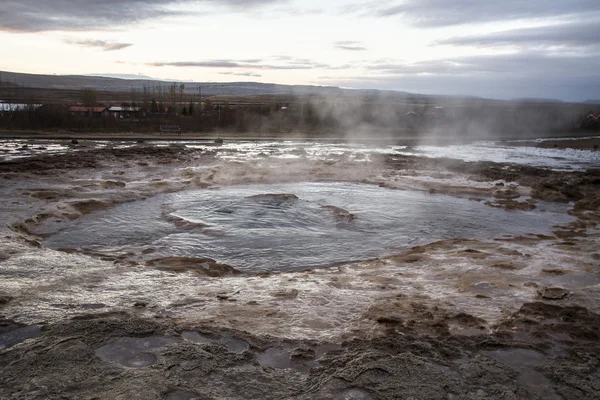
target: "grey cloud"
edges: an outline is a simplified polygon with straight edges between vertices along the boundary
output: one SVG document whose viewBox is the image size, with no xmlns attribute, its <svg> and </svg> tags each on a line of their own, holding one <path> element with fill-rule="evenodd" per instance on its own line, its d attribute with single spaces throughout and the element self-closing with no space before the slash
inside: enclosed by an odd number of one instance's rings
<svg viewBox="0 0 600 400">
<path fill-rule="evenodd" d="M 437 44 L 466 45 L 484 46 L 495 45 L 523 45 L 546 46 L 564 46 L 564 45 L 585 47 L 586 46 L 600 46 L 600 19 L 594 19 L 589 21 L 568 23 L 557 25 L 532 28 L 517 29 L 499 32 L 483 35 L 460 37 L 453 37 L 435 42 Z"/>
<path fill-rule="evenodd" d="M 175 5 L 184 5 L 205 4 L 211 6 L 225 7 L 236 11 L 245 10 L 267 4 L 275 4 L 278 0 L 126 0 L 56 0 L 52 1 L 42 0 L 1 0 L 0 5 L 0 30 L 15 32 L 33 32 L 63 30 L 68 31 L 101 30 L 154 19 L 172 16 L 190 15 L 192 11 L 180 9 L 176 10 L 169 8 Z"/>
<path fill-rule="evenodd" d="M 541 51 L 536 52 L 496 55 L 484 55 L 453 58 L 449 59 L 433 60 L 410 64 L 406 63 L 391 63 L 387 62 L 365 65 L 365 69 L 377 74 L 408 75 L 483 76 L 501 80 L 512 77 L 548 78 L 568 76 L 585 77 L 600 83 L 600 53 L 576 55 L 566 55 L 550 54 Z"/>
<path fill-rule="evenodd" d="M 334 43 L 334 47 L 342 50 L 353 51 L 364 51 L 368 49 L 360 42 L 352 41 L 339 41 Z"/>
<path fill-rule="evenodd" d="M 345 12 L 384 17 L 400 16 L 415 25 L 435 27 L 523 19 L 562 17 L 574 16 L 579 14 L 583 16 L 600 12 L 600 3 L 596 0 L 530 0 L 526 1 L 520 0 L 488 1 L 478 0 L 407 0 L 390 6 L 381 6 L 380 2 L 361 3 L 352 5 L 345 8 Z"/>
<path fill-rule="evenodd" d="M 290 16 L 304 16 L 317 15 L 324 14 L 325 10 L 316 8 L 312 9 L 290 8 L 279 8 L 272 11 Z"/>
<path fill-rule="evenodd" d="M 385 76 L 375 77 L 371 75 L 361 75 L 348 78 L 335 78 L 319 80 L 320 85 L 332 85 L 360 89 L 398 90 L 416 93 L 442 95 L 466 95 L 501 99 L 524 98 L 556 98 L 568 101 L 583 101 L 597 97 L 597 93 L 600 92 L 600 82 L 586 79 L 570 77 L 566 75 L 552 80 L 531 79 L 530 77 L 516 78 L 508 82 L 487 77 L 469 76 L 456 76 L 450 77 L 441 75 L 433 76 L 418 75 L 404 76 Z"/>
<path fill-rule="evenodd" d="M 342 79 L 325 79 L 320 83 L 347 87 L 366 88 L 391 89 L 434 94 L 459 94 L 498 98 L 533 97 L 559 98 L 567 100 L 579 101 L 596 97 L 600 87 L 600 52 L 577 55 L 561 55 L 540 51 L 539 52 L 461 57 L 408 64 L 383 59 L 380 63 L 363 64 L 364 74 Z"/>
<path fill-rule="evenodd" d="M 236 76 L 255 77 L 262 77 L 262 75 L 257 73 L 249 72 L 241 72 L 237 73 L 231 72 L 222 72 L 219 74 L 223 75 Z"/>
<path fill-rule="evenodd" d="M 130 43 L 123 43 L 113 42 L 101 40 L 73 40 L 69 39 L 65 41 L 70 44 L 78 45 L 86 47 L 99 48 L 105 51 L 113 51 L 123 49 L 133 45 Z"/>
<path fill-rule="evenodd" d="M 173 67 L 185 67 L 208 68 L 221 68 L 265 70 L 305 70 L 319 68 L 326 68 L 328 65 L 313 62 L 308 60 L 300 59 L 292 59 L 290 62 L 281 64 L 266 63 L 258 62 L 262 60 L 250 60 L 255 62 L 248 62 L 233 60 L 217 60 L 195 61 L 158 62 L 145 63 L 147 66 L 158 67 L 170 66 Z"/>
</svg>

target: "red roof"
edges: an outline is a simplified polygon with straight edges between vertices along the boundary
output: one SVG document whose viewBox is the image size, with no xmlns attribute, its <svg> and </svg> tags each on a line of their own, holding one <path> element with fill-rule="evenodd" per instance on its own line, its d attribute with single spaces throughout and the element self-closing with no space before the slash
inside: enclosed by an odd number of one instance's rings
<svg viewBox="0 0 600 400">
<path fill-rule="evenodd" d="M 90 111 L 96 113 L 100 113 L 102 112 L 107 108 L 103 107 L 95 107 L 75 106 L 71 106 L 69 109 L 70 112 L 88 112 Z"/>
</svg>

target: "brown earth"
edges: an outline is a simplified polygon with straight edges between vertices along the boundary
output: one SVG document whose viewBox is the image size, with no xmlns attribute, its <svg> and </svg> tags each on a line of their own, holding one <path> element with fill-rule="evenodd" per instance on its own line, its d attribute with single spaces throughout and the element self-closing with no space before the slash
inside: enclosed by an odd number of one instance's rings
<svg viewBox="0 0 600 400">
<path fill-rule="evenodd" d="M 371 260 L 371 265 L 390 263 L 414 267 L 427 263 L 473 263 L 487 268 L 481 275 L 518 274 L 529 266 L 528 252 L 535 252 L 542 243 L 566 248 L 574 263 L 558 267 L 542 269 L 541 277 L 525 275 L 518 288 L 530 290 L 536 298 L 507 313 L 499 322 L 491 325 L 471 312 L 454 312 L 446 301 L 426 299 L 427 289 L 423 287 L 423 297 L 404 295 L 401 290 L 382 289 L 381 294 L 364 312 L 353 315 L 357 323 L 353 336 L 333 341 L 287 339 L 270 335 L 268 324 L 259 335 L 225 327 L 245 318 L 258 321 L 277 313 L 284 314 L 289 303 L 303 300 L 303 285 L 315 285 L 311 271 L 292 289 L 268 288 L 269 301 L 252 299 L 246 306 L 235 301 L 236 292 L 215 294 L 219 303 L 208 324 L 155 312 L 156 304 L 132 300 L 130 308 L 88 304 L 62 320 L 43 322 L 40 338 L 12 314 L 0 315 L 0 346 L 21 335 L 24 340 L 0 351 L 0 398 L 5 399 L 251 399 L 324 399 L 328 400 L 433 399 L 594 399 L 600 394 L 600 317 L 594 308 L 594 292 L 581 293 L 543 284 L 543 279 L 569 277 L 584 264 L 589 273 L 598 270 L 597 238 L 593 232 L 600 220 L 600 169 L 577 172 L 557 172 L 542 168 L 396 156 L 376 160 L 386 172 L 431 171 L 469 176 L 482 181 L 507 180 L 529 189 L 536 200 L 575 203 L 571 212 L 578 220 L 547 235 L 499 238 L 491 243 L 459 238 L 423 245 L 386 259 Z M 86 168 L 106 174 L 94 181 L 59 190 L 41 187 L 21 191 L 17 201 L 33 202 L 29 217 L 9 222 L 14 229 L 5 235 L 18 243 L 41 244 L 34 230 L 51 220 L 70 219 L 123 202 L 151 196 L 159 192 L 214 185 L 300 179 L 342 179 L 350 164 L 322 165 L 290 175 L 270 177 L 265 171 L 251 165 L 229 165 L 226 172 L 217 168 L 200 173 L 176 170 L 182 166 L 214 160 L 214 152 L 202 149 L 192 150 L 174 146 L 164 148 L 142 145 L 127 149 L 92 149 L 60 155 L 0 162 L 0 178 L 25 182 L 60 177 L 65 181 L 76 181 Z M 211 259 L 163 257 L 149 260 L 143 268 L 177 273 L 168 276 L 200 275 L 215 278 L 240 275 L 236 269 Z M 489 291 L 509 288 L 512 283 L 487 287 L 480 293 L 472 288 L 481 281 L 465 274 L 455 281 L 464 294 L 483 302 L 497 300 Z M 490 197 L 490 205 L 512 208 L 530 207 L 534 202 L 518 202 L 515 190 L 511 187 L 477 192 Z M 363 274 L 364 281 L 401 284 L 408 274 L 399 273 L 393 278 L 369 274 L 368 266 L 354 266 L 356 274 Z M 26 291 L 1 289 L 0 313 L 25 300 Z M 135 351 L 119 342 L 122 338 L 145 339 L 159 337 L 165 344 Z M 101 358 L 99 349 L 112 344 L 128 362 Z M 79 253 L 102 258 L 105 253 L 65 248 L 65 257 Z M 190 330 L 214 339 L 195 342 L 183 338 Z M 142 176 L 156 186 L 131 189 Z M 354 215 L 331 205 L 328 210 L 347 219 Z M 109 261 L 116 267 L 130 256 L 114 254 Z M 0 262 L 11 263 L 12 252 L 2 249 Z M 87 280 L 82 283 L 70 283 L 59 290 L 73 290 L 72 286 L 98 284 Z M 454 187 L 435 187 L 443 193 L 463 194 Z M 178 298 L 182 307 L 202 300 Z M 344 275 L 330 281 L 332 286 L 343 286 Z M 274 200 L 294 200 L 295 195 L 279 194 Z M 232 352 L 239 343 L 247 343 L 247 351 Z M 148 175 L 172 166 L 168 173 Z M 64 203 L 77 211 L 58 208 Z M 167 179 L 178 172 L 177 180 Z M 521 245 L 518 251 L 508 245 Z M 321 315 L 326 323 L 331 316 Z"/>
</svg>

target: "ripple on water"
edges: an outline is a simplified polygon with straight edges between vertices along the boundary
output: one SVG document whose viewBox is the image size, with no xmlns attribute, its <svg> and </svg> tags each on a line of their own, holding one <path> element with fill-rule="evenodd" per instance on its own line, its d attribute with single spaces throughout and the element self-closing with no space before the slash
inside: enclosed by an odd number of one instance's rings
<svg viewBox="0 0 600 400">
<path fill-rule="evenodd" d="M 332 265 L 388 255 L 403 251 L 412 246 L 458 237 L 483 239 L 531 233 L 549 233 L 553 225 L 570 222 L 573 218 L 563 212 L 545 211 L 504 211 L 464 199 L 409 190 L 393 190 L 372 185 L 338 182 L 312 183 L 239 185 L 213 190 L 197 190 L 159 196 L 143 201 L 119 205 L 112 210 L 82 217 L 59 233 L 48 238 L 45 243 L 50 248 L 86 248 L 98 250 L 113 248 L 139 253 L 146 245 L 157 250 L 151 257 L 173 257 L 210 258 L 247 272 L 286 270 Z M 331 209 L 346 211 L 354 218 L 341 218 Z M 256 201 L 255 195 L 271 194 Z M 173 223 L 174 219 L 188 223 Z"/>
</svg>

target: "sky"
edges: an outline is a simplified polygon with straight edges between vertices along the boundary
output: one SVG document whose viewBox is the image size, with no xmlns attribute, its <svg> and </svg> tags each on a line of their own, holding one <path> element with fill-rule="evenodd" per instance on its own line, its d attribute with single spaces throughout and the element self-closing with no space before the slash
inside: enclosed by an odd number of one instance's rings
<svg viewBox="0 0 600 400">
<path fill-rule="evenodd" d="M 348 88 L 395 90 L 429 94 L 466 95 L 503 99 L 530 97 L 580 101 L 600 98 L 600 0 L 391 0 L 387 1 L 293 0 L 0 0 L 0 70 L 44 74 L 105 74 L 138 75 L 160 79 L 205 82 L 235 82 L 246 81 L 333 86 Z"/>
</svg>

